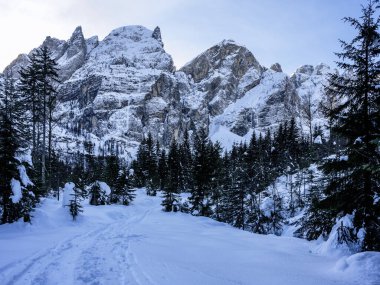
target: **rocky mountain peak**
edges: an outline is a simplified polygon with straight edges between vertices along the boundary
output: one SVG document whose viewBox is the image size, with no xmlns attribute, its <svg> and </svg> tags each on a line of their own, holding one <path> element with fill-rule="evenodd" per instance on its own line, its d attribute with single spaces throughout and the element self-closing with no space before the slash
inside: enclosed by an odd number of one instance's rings
<svg viewBox="0 0 380 285">
<path fill-rule="evenodd" d="M 82 28 L 83 27 L 79 26 L 75 28 L 74 32 L 73 32 L 71 37 L 69 41 L 72 41 L 76 39 L 84 38 L 83 35 Z"/>
<path fill-rule="evenodd" d="M 52 58 L 53 58 L 56 60 L 60 58 L 64 53 L 67 48 L 67 43 L 65 40 L 61 40 L 53 37 L 47 36 L 41 46 L 46 47 L 50 50 L 52 54 Z"/>
<path fill-rule="evenodd" d="M 301 67 L 297 68 L 297 69 L 295 73 L 299 73 L 303 74 L 310 75 L 314 72 L 314 66 L 310 65 L 302 65 Z"/>
<path fill-rule="evenodd" d="M 281 65 L 278 63 L 273 64 L 270 68 L 272 70 L 276 72 L 283 72 L 282 69 Z"/>
<path fill-rule="evenodd" d="M 246 48 L 237 44 L 231 40 L 223 40 L 223 41 L 207 50 L 203 53 L 187 64 L 180 70 L 186 73 L 190 74 L 196 83 L 200 82 L 204 79 L 214 70 L 220 70 L 222 73 L 231 70 L 234 76 L 239 80 L 251 67 L 261 72 L 261 66 L 251 52 Z"/>
<path fill-rule="evenodd" d="M 84 64 L 86 58 L 87 52 L 87 46 L 85 38 L 84 38 L 81 26 L 77 26 L 71 36 L 69 40 L 65 44 L 65 49 L 62 55 L 57 58 L 56 59 L 59 66 L 59 71 L 58 73 L 61 80 L 65 80 L 69 79 L 74 72 Z"/>
<path fill-rule="evenodd" d="M 142 26 L 126 26 L 115 29 L 100 42 L 92 51 L 89 55 L 87 64 L 90 65 L 95 66 L 98 71 L 104 70 L 106 66 L 113 65 L 124 65 L 127 67 L 133 67 L 141 69 L 150 68 L 165 70 L 173 70 L 173 62 L 171 56 L 165 52 L 160 42 L 152 37 L 153 32 L 150 30 Z"/>
<path fill-rule="evenodd" d="M 329 65 L 328 67 L 328 65 L 324 63 L 321 63 L 316 66 L 315 67 L 314 72 L 318 75 L 328 75 L 332 71 L 330 67 Z"/>
<path fill-rule="evenodd" d="M 157 26 L 154 30 L 152 34 L 152 37 L 161 43 L 161 44 L 163 48 L 164 44 L 162 40 L 161 33 L 161 31 L 159 27 Z"/>
</svg>

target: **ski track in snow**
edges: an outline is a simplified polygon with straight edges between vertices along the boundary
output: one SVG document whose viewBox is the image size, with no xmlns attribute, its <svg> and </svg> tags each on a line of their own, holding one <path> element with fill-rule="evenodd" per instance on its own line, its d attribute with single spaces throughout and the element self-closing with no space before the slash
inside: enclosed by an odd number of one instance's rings
<svg viewBox="0 0 380 285">
<path fill-rule="evenodd" d="M 111 217 L 112 223 L 101 223 L 94 228 L 88 227 L 70 237 L 62 239 L 49 248 L 40 250 L 29 256 L 22 256 L 16 261 L 6 264 L 0 262 L 0 284 L 8 285 L 93 284 L 167 285 L 182 284 L 206 285 L 297 284 L 320 284 L 329 285 L 376 284 L 361 282 L 353 278 L 347 279 L 343 273 L 332 270 L 337 259 L 320 256 L 310 253 L 309 249 L 310 243 L 297 239 L 255 235 L 232 228 L 225 224 L 180 213 L 165 213 L 161 211 L 159 197 L 148 197 L 140 191 L 133 206 L 112 208 L 112 206 L 96 207 L 86 206 L 84 210 L 95 211 L 109 210 L 104 214 Z"/>
</svg>

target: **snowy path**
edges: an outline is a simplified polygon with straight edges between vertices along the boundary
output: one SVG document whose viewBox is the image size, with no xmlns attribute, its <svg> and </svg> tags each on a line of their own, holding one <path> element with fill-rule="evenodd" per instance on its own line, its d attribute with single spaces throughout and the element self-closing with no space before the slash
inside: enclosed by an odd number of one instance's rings
<svg viewBox="0 0 380 285">
<path fill-rule="evenodd" d="M 117 206 L 85 207 L 85 215 L 76 223 L 71 223 L 61 208 L 50 201 L 45 214 L 37 212 L 36 219 L 50 219 L 61 225 L 51 228 L 44 223 L 25 228 L 10 225 L 0 228 L 0 284 L 78 284 L 82 284 L 181 285 L 192 284 L 196 285 L 269 284 L 336 284 L 365 284 L 334 268 L 337 260 L 312 254 L 309 249 L 311 244 L 303 240 L 291 238 L 256 235 L 238 230 L 206 218 L 193 217 L 180 213 L 165 213 L 160 210 L 160 199 L 139 194 L 133 206 L 128 207 Z M 23 248 L 22 244 L 27 244 L 29 249 Z"/>
</svg>

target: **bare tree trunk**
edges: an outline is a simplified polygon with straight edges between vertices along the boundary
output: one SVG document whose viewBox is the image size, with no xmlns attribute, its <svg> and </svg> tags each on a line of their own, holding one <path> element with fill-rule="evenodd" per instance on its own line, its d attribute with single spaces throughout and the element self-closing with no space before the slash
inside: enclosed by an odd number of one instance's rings
<svg viewBox="0 0 380 285">
<path fill-rule="evenodd" d="M 43 108 L 42 135 L 42 144 L 41 163 L 41 171 L 42 169 L 41 176 L 41 181 L 43 189 L 46 191 L 45 186 L 46 188 L 46 106 L 46 92 L 44 92 L 43 97 Z"/>
</svg>

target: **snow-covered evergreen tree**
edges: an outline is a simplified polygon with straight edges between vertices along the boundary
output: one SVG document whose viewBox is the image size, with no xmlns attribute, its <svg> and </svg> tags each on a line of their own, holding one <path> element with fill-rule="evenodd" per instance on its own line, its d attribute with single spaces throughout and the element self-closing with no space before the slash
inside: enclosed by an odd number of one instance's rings
<svg viewBox="0 0 380 285">
<path fill-rule="evenodd" d="M 115 185 L 115 189 L 113 193 L 115 200 L 112 202 L 116 203 L 120 203 L 127 206 L 132 202 L 135 197 L 135 191 L 133 187 L 132 188 L 132 183 L 131 178 L 128 171 L 124 170 L 120 170 L 119 175 L 116 181 Z"/>
<path fill-rule="evenodd" d="M 23 217 L 25 221 L 30 221 L 30 213 L 37 201 L 36 193 L 35 189 L 27 176 L 25 167 L 17 157 L 20 154 L 24 152 L 28 137 L 28 130 L 25 121 L 26 104 L 15 88 L 14 80 L 11 74 L 7 74 L 5 78 L 5 83 L 0 92 L 1 97 L 0 104 L 0 190 L 1 196 L 0 200 L 1 204 L 1 223 L 11 223 Z M 19 173 L 21 169 L 24 173 Z"/>
<path fill-rule="evenodd" d="M 380 250 L 380 202 L 378 198 L 380 194 L 380 180 L 379 176 L 380 162 L 379 144 L 380 138 L 380 93 L 379 89 L 380 83 L 380 66 L 379 1 L 369 1 L 367 5 L 363 7 L 360 19 L 344 18 L 357 32 L 356 36 L 349 42 L 341 41 L 343 51 L 336 54 L 341 61 L 336 64 L 345 72 L 341 75 L 336 73 L 330 75 L 327 92 L 341 99 L 341 103 L 333 107 L 328 114 L 333 124 L 333 130 L 346 140 L 344 150 L 334 157 L 327 160 L 323 167 L 325 174 L 332 178 L 325 189 L 325 196 L 319 204 L 320 208 L 326 211 L 331 211 L 334 216 L 340 216 L 354 213 L 354 222 L 355 232 L 366 232 L 362 244 L 362 250 Z"/>
<path fill-rule="evenodd" d="M 71 194 L 72 196 L 69 202 L 69 207 L 70 213 L 74 221 L 77 217 L 82 211 L 83 213 L 83 207 L 81 204 L 82 194 L 82 190 L 79 188 L 75 186 L 73 189 L 73 193 Z"/>
</svg>

